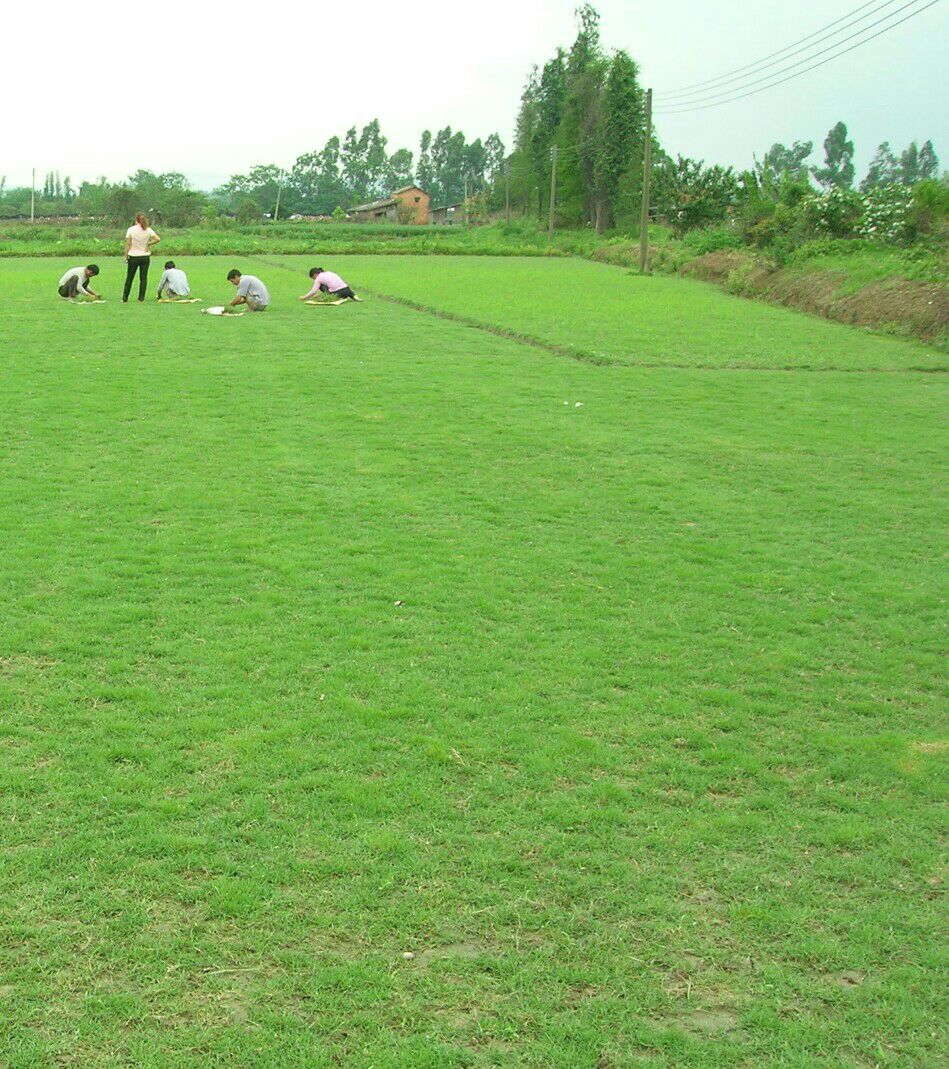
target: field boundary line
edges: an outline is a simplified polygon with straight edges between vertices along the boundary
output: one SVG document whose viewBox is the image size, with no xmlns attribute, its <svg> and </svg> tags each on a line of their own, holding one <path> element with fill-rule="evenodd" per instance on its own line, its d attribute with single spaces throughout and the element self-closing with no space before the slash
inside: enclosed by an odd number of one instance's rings
<svg viewBox="0 0 949 1069">
<path fill-rule="evenodd" d="M 482 331 L 497 337 L 544 350 L 552 354 L 593 366 L 632 368 L 659 370 L 789 372 L 865 374 L 900 374 L 915 373 L 940 374 L 949 371 L 947 366 L 930 367 L 912 366 L 904 368 L 858 368 L 834 366 L 820 367 L 796 365 L 774 365 L 733 363 L 717 365 L 647 361 L 628 361 L 598 355 L 582 349 L 567 346 L 456 313 L 445 311 L 408 298 L 385 293 L 360 285 L 360 291 L 377 299 L 405 307 L 417 312 Z M 268 266 L 294 272 L 294 267 L 260 256 L 255 257 Z"/>
<path fill-rule="evenodd" d="M 363 291 L 375 298 L 406 307 L 417 312 L 486 332 L 486 333 L 532 347 L 539 348 L 558 356 L 564 356 L 576 361 L 597 366 L 631 366 L 623 361 L 612 358 L 599 356 L 584 350 L 547 341 L 538 337 L 474 319 L 463 315 L 434 308 L 410 299 L 383 293 L 362 287 Z"/>
</svg>

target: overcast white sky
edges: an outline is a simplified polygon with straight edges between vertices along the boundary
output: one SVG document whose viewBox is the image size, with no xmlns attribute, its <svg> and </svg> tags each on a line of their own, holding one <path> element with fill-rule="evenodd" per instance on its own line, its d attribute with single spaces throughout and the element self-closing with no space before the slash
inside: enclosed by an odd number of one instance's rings
<svg viewBox="0 0 949 1069">
<path fill-rule="evenodd" d="M 472 138 L 497 130 L 509 145 L 520 93 L 531 63 L 543 63 L 559 43 L 567 47 L 574 37 L 576 0 L 484 0 L 407 6 L 373 0 L 354 4 L 288 1 L 171 5 L 92 0 L 83 5 L 56 0 L 43 6 L 17 4 L 3 13 L 1 74 L 0 171 L 10 185 L 29 184 L 31 167 L 79 178 L 122 178 L 138 168 L 183 171 L 197 187 L 208 188 L 258 162 L 275 162 L 289 167 L 298 154 L 321 146 L 329 136 L 378 116 L 391 150 L 404 146 L 416 150 L 420 130 L 450 125 Z M 660 117 L 658 131 L 668 151 L 744 167 L 773 142 L 812 138 L 818 150 L 828 129 L 840 118 L 847 122 L 858 151 L 859 174 L 882 139 L 899 149 L 913 139 L 933 138 L 944 165 L 949 164 L 949 63 L 949 0 L 944 1 L 871 44 L 800 79 L 738 103 L 696 114 Z M 626 48 L 641 65 L 643 82 L 660 92 L 717 76 L 781 48 L 859 6 L 861 0 L 661 0 L 598 0 L 606 48 Z"/>
</svg>

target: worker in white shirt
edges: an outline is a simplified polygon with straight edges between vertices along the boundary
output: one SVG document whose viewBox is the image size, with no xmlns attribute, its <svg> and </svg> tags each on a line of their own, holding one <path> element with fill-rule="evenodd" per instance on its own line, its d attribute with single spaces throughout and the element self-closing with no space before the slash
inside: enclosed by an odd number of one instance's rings
<svg viewBox="0 0 949 1069">
<path fill-rule="evenodd" d="M 139 291 L 138 300 L 143 303 L 146 294 L 148 270 L 150 262 L 151 247 L 160 241 L 159 235 L 150 227 L 146 214 L 138 213 L 134 225 L 128 228 L 125 238 L 125 256 L 127 264 L 127 271 L 122 300 L 127 304 L 136 272 L 139 274 Z"/>
<path fill-rule="evenodd" d="M 63 275 L 58 284 L 58 295 L 65 299 L 74 300 L 78 297 L 88 297 L 94 300 L 101 299 L 99 295 L 89 288 L 89 280 L 99 274 L 99 266 L 92 264 L 85 267 L 79 266 L 72 268 Z"/>
<path fill-rule="evenodd" d="M 163 297 L 163 293 L 166 299 L 187 298 L 190 294 L 190 289 L 186 273 L 182 270 L 177 268 L 174 262 L 170 260 L 164 264 L 164 271 L 158 284 L 157 296 L 160 301 Z"/>
</svg>

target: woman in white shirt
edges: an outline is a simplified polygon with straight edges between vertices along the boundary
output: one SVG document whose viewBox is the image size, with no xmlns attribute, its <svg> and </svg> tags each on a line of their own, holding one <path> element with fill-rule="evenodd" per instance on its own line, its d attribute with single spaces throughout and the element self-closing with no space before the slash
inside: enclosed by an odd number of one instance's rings
<svg viewBox="0 0 949 1069">
<path fill-rule="evenodd" d="M 161 240 L 149 224 L 148 218 L 143 213 L 139 213 L 133 226 L 128 228 L 125 239 L 125 257 L 127 264 L 127 271 L 123 294 L 123 302 L 127 302 L 129 297 L 136 272 L 139 272 L 139 301 L 144 302 L 146 293 L 148 270 L 150 259 L 151 248 Z"/>
</svg>

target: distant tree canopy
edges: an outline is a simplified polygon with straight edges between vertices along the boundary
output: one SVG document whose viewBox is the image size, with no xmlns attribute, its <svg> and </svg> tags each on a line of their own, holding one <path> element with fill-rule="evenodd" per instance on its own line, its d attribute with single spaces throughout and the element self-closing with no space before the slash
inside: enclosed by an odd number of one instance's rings
<svg viewBox="0 0 949 1069">
<path fill-rule="evenodd" d="M 378 120 L 373 120 L 360 130 L 353 125 L 342 137 L 332 136 L 322 148 L 300 155 L 288 173 L 271 164 L 255 167 L 246 175 L 235 175 L 213 192 L 214 199 L 224 210 L 233 211 L 248 201 L 258 204 L 260 215 L 274 211 L 277 184 L 282 185 L 281 214 L 293 213 L 331 215 L 337 207 L 345 208 L 384 196 L 398 188 L 416 183 L 430 193 L 435 204 L 462 200 L 466 181 L 470 194 L 482 192 L 503 168 L 505 149 L 498 134 L 469 143 L 463 133 L 446 127 L 435 134 L 422 132 L 417 159 L 412 151 L 403 147 L 391 152 Z"/>
<path fill-rule="evenodd" d="M 807 160 L 813 152 L 813 141 L 795 141 L 790 148 L 780 143 L 773 144 L 760 161 L 754 157 L 754 171 L 761 186 L 777 185 L 785 175 L 793 179 L 805 178 L 808 172 Z"/>
<path fill-rule="evenodd" d="M 609 55 L 601 48 L 598 12 L 588 3 L 577 10 L 578 24 L 577 36 L 569 51 L 558 49 L 542 68 L 534 67 L 528 76 L 515 126 L 515 147 L 510 160 L 513 196 L 526 212 L 534 211 L 541 217 L 549 207 L 552 147 L 558 146 L 558 215 L 562 221 L 572 225 L 594 224 L 599 232 L 616 224 L 625 225 L 638 218 L 645 138 L 644 94 L 638 79 L 638 66 L 624 50 Z"/>
<path fill-rule="evenodd" d="M 249 224 L 278 213 L 345 217 L 345 209 L 415 183 L 430 193 L 435 207 L 470 198 L 467 218 L 484 219 L 504 208 L 508 190 L 514 211 L 544 220 L 550 207 L 553 152 L 557 154 L 556 226 L 639 229 L 646 147 L 645 97 L 636 60 L 625 50 L 606 51 L 601 41 L 600 15 L 589 2 L 578 7 L 575 40 L 530 69 L 516 115 L 513 150 L 508 154 L 498 133 L 472 140 L 452 126 L 422 131 L 417 150 L 391 147 L 378 119 L 329 138 L 323 146 L 300 154 L 289 169 L 267 162 L 232 176 L 209 195 L 192 190 L 182 173 L 139 170 L 118 184 L 101 179 L 77 183 L 56 171 L 48 171 L 36 193 L 37 215 L 96 215 L 122 224 L 141 209 L 151 213 L 158 225 L 189 226 L 201 220 L 213 226 L 222 211 Z M 854 189 L 856 152 L 846 124 L 839 120 L 824 137 L 822 165 L 813 161 L 814 141 L 776 142 L 745 171 L 665 152 L 653 129 L 651 214 L 680 233 L 727 222 L 725 242 L 733 239 L 736 228 L 758 244 L 789 243 L 807 234 L 846 236 L 856 233 L 851 223 L 868 204 L 882 221 L 867 225 L 870 234 L 936 231 L 949 197 L 932 141 L 913 142 L 898 154 L 884 141 L 877 150 L 857 193 Z M 9 187 L 0 175 L 0 218 L 30 213 L 31 189 Z M 912 227 L 892 224 L 892 217 L 913 202 Z"/>
<path fill-rule="evenodd" d="M 255 165 L 245 174 L 235 174 L 209 195 L 191 189 L 183 174 L 173 172 L 158 174 L 141 169 L 123 181 L 112 184 L 103 177 L 94 182 L 84 181 L 76 188 L 71 179 L 50 171 L 36 192 L 35 210 L 39 216 L 80 215 L 106 217 L 118 224 L 139 211 L 151 212 L 157 224 L 189 227 L 221 210 L 250 222 L 275 213 L 279 194 L 281 218 L 293 213 L 331 215 L 335 209 L 381 197 L 398 188 L 416 183 L 429 192 L 435 204 L 461 201 L 467 184 L 469 195 L 483 194 L 502 176 L 506 156 L 505 147 L 497 133 L 469 142 L 463 132 L 447 126 L 435 133 L 423 131 L 417 156 L 407 147 L 390 152 L 378 120 L 373 120 L 360 130 L 352 126 L 343 137 L 332 136 L 322 148 L 300 155 L 289 171 L 273 163 Z M 30 214 L 31 191 L 29 187 L 8 188 L 4 177 L 0 175 L 0 218 Z"/>
<path fill-rule="evenodd" d="M 842 122 L 838 122 L 828 134 L 824 143 L 825 157 L 825 166 L 812 168 L 812 173 L 816 180 L 825 188 L 852 189 L 855 172 L 853 161 L 854 151 L 853 141 L 848 140 L 847 126 Z"/>
<path fill-rule="evenodd" d="M 82 181 L 77 188 L 70 177 L 60 178 L 59 172 L 52 172 L 46 176 L 42 187 L 36 190 L 35 210 L 39 217 L 57 215 L 80 215 L 106 217 L 115 223 L 129 225 L 136 213 L 142 211 L 149 213 L 157 224 L 183 227 L 195 225 L 208 201 L 206 195 L 192 189 L 184 176 L 176 172 L 158 174 L 140 169 L 121 183 L 110 183 L 104 176 L 95 181 Z M 30 213 L 31 191 L 29 187 L 6 188 L 5 182 L 0 178 L 0 217 L 26 216 Z"/>
</svg>

